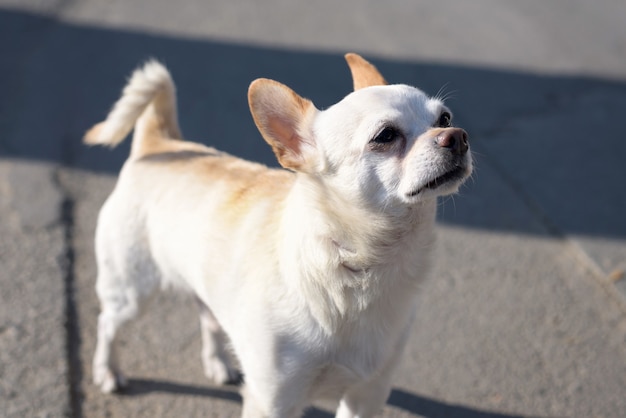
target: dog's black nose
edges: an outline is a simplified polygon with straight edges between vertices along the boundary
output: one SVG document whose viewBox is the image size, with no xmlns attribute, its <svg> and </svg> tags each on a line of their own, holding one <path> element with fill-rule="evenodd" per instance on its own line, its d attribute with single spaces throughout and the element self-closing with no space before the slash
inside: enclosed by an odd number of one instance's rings
<svg viewBox="0 0 626 418">
<path fill-rule="evenodd" d="M 463 155 L 467 152 L 468 148 L 468 136 L 466 132 L 462 129 L 458 128 L 449 128 L 444 130 L 436 137 L 436 141 L 437 145 L 441 147 L 450 149 L 453 154 L 458 155 Z"/>
</svg>

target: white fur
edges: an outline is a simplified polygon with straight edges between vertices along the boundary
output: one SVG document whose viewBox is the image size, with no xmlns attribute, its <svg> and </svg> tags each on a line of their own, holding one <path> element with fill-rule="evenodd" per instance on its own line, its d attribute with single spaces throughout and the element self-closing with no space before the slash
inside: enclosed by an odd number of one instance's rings
<svg viewBox="0 0 626 418">
<path fill-rule="evenodd" d="M 122 171 L 117 186 L 100 212 L 96 240 L 98 275 L 97 291 L 102 304 L 94 364 L 94 380 L 107 393 L 124 384 L 113 350 L 117 328 L 136 315 L 155 288 L 172 286 L 193 292 L 201 302 L 202 358 L 207 376 L 222 384 L 235 375 L 221 344 L 225 330 L 245 374 L 243 417 L 297 417 L 314 398 L 329 396 L 341 397 L 337 417 L 371 417 L 379 411 L 391 390 L 391 378 L 412 323 L 417 289 L 427 275 L 433 241 L 437 195 L 455 191 L 463 179 L 410 195 L 444 172 L 453 160 L 471 172 L 471 154 L 456 158 L 433 139 L 446 129 L 431 129 L 445 106 L 409 85 L 373 86 L 357 90 L 327 110 L 321 112 L 280 84 L 261 79 L 251 86 L 250 102 L 255 121 L 283 164 L 298 171 L 294 175 L 246 162 L 197 144 L 160 138 L 178 138 L 173 85 L 166 69 L 154 61 L 135 73 L 107 120 L 87 136 L 92 142 L 115 145 L 142 114 L 134 139 L 133 152 Z M 372 140 L 384 126 L 392 125 L 404 133 L 388 150 L 373 150 Z M 168 158 L 187 152 L 198 156 L 179 163 Z M 257 193 L 248 202 L 246 193 Z"/>
<path fill-rule="evenodd" d="M 178 127 L 175 91 L 175 86 L 166 68 L 155 60 L 149 60 L 141 69 L 134 72 L 122 93 L 121 98 L 117 101 L 107 117 L 106 123 L 99 124 L 100 129 L 94 129 L 85 137 L 85 142 L 91 145 L 101 145 L 116 146 L 126 137 L 142 114 L 147 118 L 152 117 L 162 117 L 167 119 L 167 126 L 171 127 L 171 132 L 164 132 L 165 136 L 180 138 L 180 132 Z M 149 112 L 145 111 L 151 104 L 153 108 Z M 134 128 L 140 128 L 140 124 Z"/>
</svg>

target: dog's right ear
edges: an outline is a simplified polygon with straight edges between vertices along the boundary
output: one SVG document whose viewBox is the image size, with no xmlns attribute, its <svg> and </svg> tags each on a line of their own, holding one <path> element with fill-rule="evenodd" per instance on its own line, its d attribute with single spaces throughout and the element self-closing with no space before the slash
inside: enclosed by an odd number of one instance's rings
<svg viewBox="0 0 626 418">
<path fill-rule="evenodd" d="M 387 85 L 388 83 L 376 68 L 376 67 L 359 55 L 355 53 L 347 53 L 345 57 L 352 74 L 354 90 L 355 91 L 363 88 L 372 86 Z"/>
<path fill-rule="evenodd" d="M 303 98 L 288 87 L 275 81 L 267 79 L 257 79 L 251 83 L 248 93 L 248 99 L 251 112 L 256 125 L 265 140 L 272 148 L 279 162 L 283 167 L 298 171 L 308 171 L 311 167 L 312 162 L 310 157 L 315 148 L 310 128 L 310 123 L 317 110 L 311 101 Z"/>
</svg>

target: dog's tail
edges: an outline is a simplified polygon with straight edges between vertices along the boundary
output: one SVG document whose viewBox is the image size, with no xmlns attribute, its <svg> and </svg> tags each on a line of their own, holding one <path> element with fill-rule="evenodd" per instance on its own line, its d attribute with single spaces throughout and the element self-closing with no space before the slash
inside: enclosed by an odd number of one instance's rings
<svg viewBox="0 0 626 418">
<path fill-rule="evenodd" d="M 114 147 L 124 140 L 131 130 L 135 128 L 131 154 L 137 156 L 144 154 L 151 142 L 158 141 L 162 138 L 178 139 L 182 138 L 178 124 L 176 101 L 175 86 L 167 69 L 160 63 L 154 60 L 150 60 L 142 67 L 136 70 L 123 90 L 122 95 L 112 108 L 105 121 L 99 123 L 92 127 L 84 136 L 84 143 L 92 145 L 104 145 Z"/>
</svg>

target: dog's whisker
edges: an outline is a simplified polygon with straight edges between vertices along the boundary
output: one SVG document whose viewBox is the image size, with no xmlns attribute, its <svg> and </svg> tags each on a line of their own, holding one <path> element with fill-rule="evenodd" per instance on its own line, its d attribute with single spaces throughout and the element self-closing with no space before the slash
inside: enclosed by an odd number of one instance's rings
<svg viewBox="0 0 626 418">
<path fill-rule="evenodd" d="M 438 91 L 434 98 L 442 102 L 446 102 L 447 100 L 456 98 L 455 94 L 458 93 L 458 90 L 446 90 L 448 87 L 450 83 L 446 82 Z"/>
</svg>

